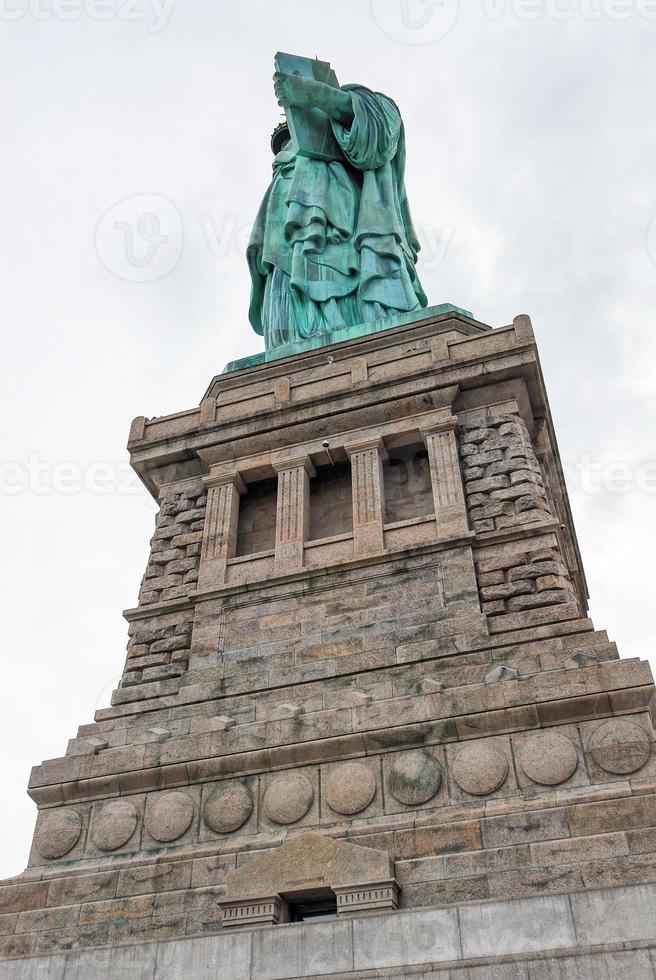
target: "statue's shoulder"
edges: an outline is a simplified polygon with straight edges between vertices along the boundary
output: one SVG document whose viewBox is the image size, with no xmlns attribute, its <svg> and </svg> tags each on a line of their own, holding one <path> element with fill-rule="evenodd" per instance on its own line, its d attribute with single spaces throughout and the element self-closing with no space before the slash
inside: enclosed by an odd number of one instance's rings
<svg viewBox="0 0 656 980">
<path fill-rule="evenodd" d="M 342 90 L 347 91 L 352 94 L 360 95 L 365 102 L 376 103 L 383 106 L 388 109 L 400 114 L 399 108 L 392 98 L 384 93 L 378 92 L 358 83 L 348 83 L 341 86 Z"/>
</svg>

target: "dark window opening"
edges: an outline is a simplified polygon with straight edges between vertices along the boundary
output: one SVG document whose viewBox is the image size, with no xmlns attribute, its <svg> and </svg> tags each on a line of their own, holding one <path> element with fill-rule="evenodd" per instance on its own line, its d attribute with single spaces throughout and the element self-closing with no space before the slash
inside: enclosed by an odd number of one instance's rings
<svg viewBox="0 0 656 980">
<path fill-rule="evenodd" d="M 317 475 L 310 481 L 310 527 L 309 540 L 316 540 L 350 532 L 353 530 L 353 518 L 350 462 L 345 462 L 317 467 Z"/>
<path fill-rule="evenodd" d="M 332 898 L 294 903 L 289 903 L 289 908 L 290 922 L 302 922 L 311 920 L 328 919 L 332 919 L 337 917 L 337 907 L 336 898 L 333 894 Z"/>
<path fill-rule="evenodd" d="M 434 512 L 434 504 L 428 455 L 423 444 L 418 443 L 389 450 L 389 461 L 383 464 L 383 470 L 385 497 L 385 520 L 386 524 L 427 516 Z"/>
<path fill-rule="evenodd" d="M 248 484 L 246 492 L 240 498 L 239 507 L 236 555 L 240 557 L 275 549 L 276 516 L 277 508 L 277 479 L 273 478 Z"/>
</svg>

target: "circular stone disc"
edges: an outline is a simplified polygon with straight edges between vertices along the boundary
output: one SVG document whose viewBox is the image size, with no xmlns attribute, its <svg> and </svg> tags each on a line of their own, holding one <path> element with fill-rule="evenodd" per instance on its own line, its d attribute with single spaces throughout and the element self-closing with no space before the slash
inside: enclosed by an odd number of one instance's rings
<svg viewBox="0 0 656 980">
<path fill-rule="evenodd" d="M 520 764 L 523 771 L 532 781 L 542 785 L 556 785 L 565 781 L 573 774 L 577 767 L 578 759 L 577 751 L 571 739 L 558 732 L 543 732 L 533 736 L 526 741 L 520 751 Z"/>
<path fill-rule="evenodd" d="M 314 797 L 314 791 L 312 785 L 306 777 L 300 773 L 290 772 L 275 777 L 268 786 L 264 796 L 264 810 L 269 819 L 278 824 L 292 824 L 301 819 L 308 812 Z"/>
<path fill-rule="evenodd" d="M 389 774 L 388 787 L 391 794 L 397 801 L 407 805 L 419 805 L 429 801 L 437 792 L 442 782 L 442 769 L 438 761 L 428 752 L 424 750 L 418 750 L 403 754 L 393 764 Z"/>
<path fill-rule="evenodd" d="M 115 850 L 127 843 L 133 834 L 137 824 L 137 812 L 135 806 L 127 800 L 115 800 L 105 804 L 101 808 L 94 816 L 91 835 L 94 843 L 100 850 L 107 851 Z"/>
<path fill-rule="evenodd" d="M 35 836 L 35 845 L 40 854 L 46 859 L 55 859 L 63 856 L 69 852 L 77 842 L 80 836 L 82 824 L 80 816 L 76 810 L 68 808 L 44 814 L 40 821 Z"/>
<path fill-rule="evenodd" d="M 253 803 L 250 791 L 244 783 L 234 783 L 214 790 L 205 801 L 203 813 L 205 822 L 216 833 L 229 833 L 241 827 L 248 820 L 253 808 Z"/>
<path fill-rule="evenodd" d="M 327 779 L 324 788 L 325 799 L 332 810 L 338 813 L 350 815 L 360 812 L 369 805 L 375 795 L 376 789 L 376 780 L 371 770 L 360 763 L 345 763 L 334 769 Z"/>
<path fill-rule="evenodd" d="M 145 819 L 145 825 L 152 838 L 160 842 L 169 842 L 177 839 L 185 833 L 191 824 L 194 813 L 194 807 L 193 802 L 187 794 L 180 792 L 169 792 L 148 801 Z"/>
<path fill-rule="evenodd" d="M 495 791 L 504 783 L 508 773 L 508 763 L 503 754 L 493 746 L 479 743 L 473 743 L 460 750 L 456 756 L 452 768 L 453 777 L 459 786 L 467 793 L 478 796 L 487 795 Z"/>
<path fill-rule="evenodd" d="M 641 768 L 648 760 L 651 752 L 651 743 L 645 731 L 634 723 L 624 719 L 615 719 L 602 724 L 594 733 L 590 741 L 590 751 L 595 762 L 603 769 L 614 774 L 625 774 L 634 772 Z"/>
</svg>

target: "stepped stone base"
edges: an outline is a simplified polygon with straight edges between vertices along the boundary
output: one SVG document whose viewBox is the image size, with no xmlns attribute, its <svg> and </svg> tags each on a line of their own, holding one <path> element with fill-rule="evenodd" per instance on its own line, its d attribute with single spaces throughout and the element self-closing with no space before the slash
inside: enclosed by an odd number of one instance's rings
<svg viewBox="0 0 656 980">
<path fill-rule="evenodd" d="M 325 977 L 346 980 L 373 978 L 434 980 L 589 980 L 620 977 L 632 980 L 652 980 L 656 972 L 656 885 L 642 885 L 500 902 L 470 903 L 445 909 L 424 909 L 336 921 L 314 922 L 175 941 L 152 942 L 134 946 L 0 962 L 0 980 L 129 980 L 207 980 L 290 980 Z"/>
</svg>

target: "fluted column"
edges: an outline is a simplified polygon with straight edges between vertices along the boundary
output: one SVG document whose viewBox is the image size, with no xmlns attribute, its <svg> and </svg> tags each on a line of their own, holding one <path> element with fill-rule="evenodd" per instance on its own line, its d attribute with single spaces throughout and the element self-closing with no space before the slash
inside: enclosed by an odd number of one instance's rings
<svg viewBox="0 0 656 980">
<path fill-rule="evenodd" d="M 444 422 L 421 432 L 426 445 L 429 459 L 436 520 L 440 537 L 450 537 L 469 532 L 466 503 L 460 466 L 456 432 L 458 424 L 456 417 L 451 417 Z"/>
<path fill-rule="evenodd" d="M 275 553 L 275 568 L 277 573 L 283 573 L 297 571 L 303 567 L 304 545 L 309 529 L 310 486 L 309 479 L 317 473 L 308 455 L 299 458 L 277 462 L 273 464 L 278 473 L 277 507 Z"/>
<path fill-rule="evenodd" d="M 208 476 L 204 480 L 207 491 L 207 504 L 199 574 L 199 590 L 222 586 L 225 582 L 227 561 L 235 555 L 236 547 L 240 495 L 245 492 L 246 487 L 237 470 L 232 472 Z"/>
<path fill-rule="evenodd" d="M 354 551 L 356 556 L 375 553 L 384 550 L 384 489 L 382 463 L 388 457 L 381 438 L 344 447 L 351 460 L 353 515 Z"/>
</svg>

